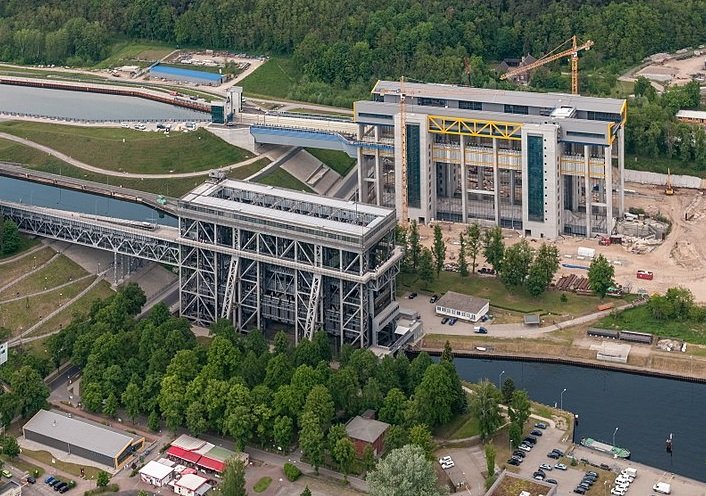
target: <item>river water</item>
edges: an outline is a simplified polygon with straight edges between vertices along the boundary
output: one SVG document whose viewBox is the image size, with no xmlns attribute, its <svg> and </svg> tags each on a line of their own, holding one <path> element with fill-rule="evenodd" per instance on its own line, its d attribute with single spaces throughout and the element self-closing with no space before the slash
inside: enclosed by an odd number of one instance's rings
<svg viewBox="0 0 706 496">
<path fill-rule="evenodd" d="M 706 482 L 706 425 L 704 418 L 706 411 L 706 384 L 696 383 L 589 368 L 556 364 L 464 358 L 456 358 L 454 363 L 461 377 L 474 383 L 486 378 L 497 385 L 503 370 L 502 380 L 512 378 L 516 386 L 527 391 L 533 400 L 546 404 L 560 406 L 563 388 L 563 408 L 580 416 L 575 436 L 577 442 L 583 437 L 590 437 L 611 444 L 616 427 L 615 444 L 630 450 L 632 460 Z M 671 432 L 674 436 L 673 455 L 666 454 L 665 441 Z"/>
<path fill-rule="evenodd" d="M 77 191 L 10 178 L 0 177 L 0 200 L 16 202 L 82 213 L 155 223 L 172 226 L 177 226 L 176 218 L 166 215 L 155 209 L 144 205 Z"/>
<path fill-rule="evenodd" d="M 132 121 L 141 120 L 186 120 L 207 118 L 208 114 L 184 108 L 140 98 L 123 96 L 50 89 L 4 85 L 0 85 L 0 112 L 11 112 L 59 118 L 82 120 Z"/>
</svg>

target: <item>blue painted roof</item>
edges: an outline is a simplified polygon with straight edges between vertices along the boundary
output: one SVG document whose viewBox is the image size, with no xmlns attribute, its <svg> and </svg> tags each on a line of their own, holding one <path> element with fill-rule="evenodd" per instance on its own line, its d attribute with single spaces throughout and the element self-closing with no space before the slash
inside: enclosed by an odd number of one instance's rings
<svg viewBox="0 0 706 496">
<path fill-rule="evenodd" d="M 149 70 L 151 73 L 160 74 L 158 73 L 202 79 L 209 81 L 220 81 L 223 76 L 219 74 L 201 71 L 158 65 Z"/>
</svg>

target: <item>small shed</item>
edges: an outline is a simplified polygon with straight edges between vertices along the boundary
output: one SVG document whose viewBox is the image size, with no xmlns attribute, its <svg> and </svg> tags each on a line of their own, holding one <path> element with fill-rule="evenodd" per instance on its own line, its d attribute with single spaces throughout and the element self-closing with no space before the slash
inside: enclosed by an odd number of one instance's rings
<svg viewBox="0 0 706 496">
<path fill-rule="evenodd" d="M 436 314 L 462 319 L 471 322 L 476 322 L 489 312 L 489 300 L 459 293 L 449 291 L 436 302 Z"/>
<path fill-rule="evenodd" d="M 347 435 L 354 445 L 358 456 L 362 456 L 367 446 L 371 446 L 374 454 L 376 458 L 382 454 L 384 447 L 384 437 L 391 424 L 372 419 L 356 416 L 349 421 L 345 426 Z"/>
</svg>

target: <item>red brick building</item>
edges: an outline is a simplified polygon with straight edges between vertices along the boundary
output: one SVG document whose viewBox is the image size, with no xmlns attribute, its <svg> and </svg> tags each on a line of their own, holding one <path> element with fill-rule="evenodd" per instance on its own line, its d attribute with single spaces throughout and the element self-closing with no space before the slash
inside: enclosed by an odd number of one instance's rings
<svg viewBox="0 0 706 496">
<path fill-rule="evenodd" d="M 348 437 L 353 443 L 355 447 L 357 456 L 362 457 L 365 450 L 368 445 L 372 447 L 375 457 L 379 457 L 382 453 L 384 449 L 384 441 L 385 435 L 390 425 L 384 422 L 359 416 L 355 416 L 346 425 L 346 432 Z"/>
</svg>

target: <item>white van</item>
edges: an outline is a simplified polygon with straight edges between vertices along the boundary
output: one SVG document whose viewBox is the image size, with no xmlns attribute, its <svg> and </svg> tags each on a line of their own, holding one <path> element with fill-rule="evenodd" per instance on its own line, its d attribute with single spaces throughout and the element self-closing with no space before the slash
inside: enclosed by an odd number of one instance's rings
<svg viewBox="0 0 706 496">
<path fill-rule="evenodd" d="M 662 482 L 658 482 L 653 486 L 653 490 L 656 492 L 663 494 L 671 494 L 671 488 L 670 484 Z"/>
<path fill-rule="evenodd" d="M 628 477 L 632 477 L 633 479 L 637 477 L 637 469 L 630 467 L 625 467 L 621 472 L 621 474 L 626 476 Z"/>
</svg>

